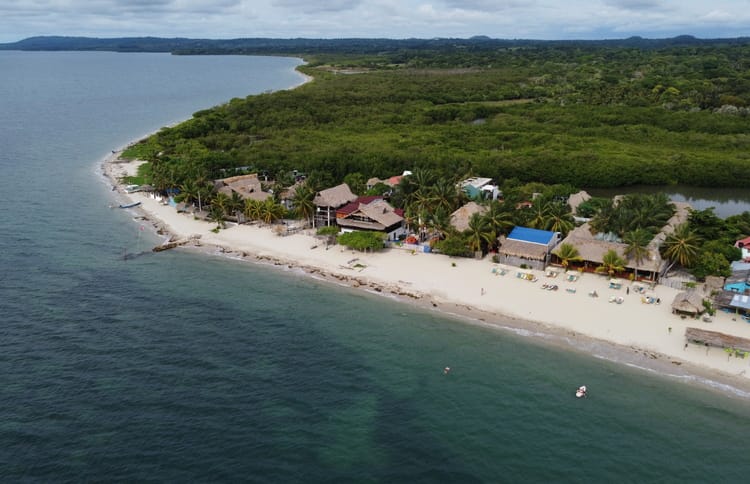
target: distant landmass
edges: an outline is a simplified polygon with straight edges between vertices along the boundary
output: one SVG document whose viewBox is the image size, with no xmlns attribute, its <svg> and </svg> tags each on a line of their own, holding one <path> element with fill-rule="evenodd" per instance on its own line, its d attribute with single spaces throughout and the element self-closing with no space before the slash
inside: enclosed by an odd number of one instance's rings
<svg viewBox="0 0 750 484">
<path fill-rule="evenodd" d="M 127 52 L 167 52 L 175 54 L 284 54 L 330 52 L 354 54 L 371 54 L 387 50 L 410 49 L 491 49 L 536 46 L 579 46 L 625 47 L 649 49 L 691 45 L 727 45 L 750 44 L 750 37 L 715 39 L 701 39 L 688 35 L 676 37 L 661 39 L 647 39 L 635 36 L 624 39 L 592 40 L 549 40 L 495 39 L 485 36 L 475 36 L 467 39 L 451 38 L 416 39 L 356 38 L 328 39 L 295 38 L 291 39 L 259 38 L 205 39 L 142 37 L 100 38 L 87 37 L 43 36 L 30 37 L 16 42 L 0 44 L 0 50 L 49 51 L 104 51 Z"/>
</svg>

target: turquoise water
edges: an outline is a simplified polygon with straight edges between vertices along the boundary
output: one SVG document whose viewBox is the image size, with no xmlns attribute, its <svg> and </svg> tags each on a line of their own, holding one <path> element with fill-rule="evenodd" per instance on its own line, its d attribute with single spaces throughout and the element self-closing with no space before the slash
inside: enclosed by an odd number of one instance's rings
<svg viewBox="0 0 750 484">
<path fill-rule="evenodd" d="M 439 313 L 420 310 L 387 298 L 311 279 L 295 271 L 176 250 L 123 261 L 121 253 L 150 247 L 158 240 L 126 211 L 108 209 L 112 195 L 96 169 L 101 157 L 136 137 L 232 97 L 292 86 L 302 79 L 292 71 L 298 60 L 243 57 L 177 57 L 149 54 L 0 52 L 0 202 L 0 270 L 0 475 L 5 482 L 34 481 L 469 482 L 727 482 L 743 480 L 750 470 L 747 439 L 750 417 L 747 398 L 567 350 L 545 338 L 456 321 Z M 592 393 L 586 400 L 574 399 L 572 389 L 585 382 Z"/>
</svg>

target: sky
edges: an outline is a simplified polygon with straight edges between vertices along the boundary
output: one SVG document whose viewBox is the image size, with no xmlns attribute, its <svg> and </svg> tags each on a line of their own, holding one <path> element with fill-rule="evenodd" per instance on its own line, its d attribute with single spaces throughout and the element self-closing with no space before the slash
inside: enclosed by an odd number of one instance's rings
<svg viewBox="0 0 750 484">
<path fill-rule="evenodd" d="M 37 35 L 53 35 L 107 37 L 141 36 L 205 38 L 219 39 L 248 37 L 293 38 L 326 38 L 371 37 L 400 39 L 445 37 L 464 38 L 481 35 L 502 39 L 607 39 L 631 37 L 664 38 L 684 34 L 704 38 L 720 38 L 750 36 L 750 0 L 401 0 L 9 0 L 0 2 L 0 42 L 10 42 Z"/>
</svg>

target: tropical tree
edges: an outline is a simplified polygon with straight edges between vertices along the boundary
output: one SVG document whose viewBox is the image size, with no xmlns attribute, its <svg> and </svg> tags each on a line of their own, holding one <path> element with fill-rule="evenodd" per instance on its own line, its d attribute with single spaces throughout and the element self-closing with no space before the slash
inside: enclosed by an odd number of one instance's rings
<svg viewBox="0 0 750 484">
<path fill-rule="evenodd" d="M 467 240 L 469 248 L 475 252 L 483 251 L 484 248 L 493 244 L 496 237 L 495 233 L 487 219 L 478 213 L 474 213 L 469 220 L 467 232 L 468 237 Z"/>
<path fill-rule="evenodd" d="M 215 206 L 219 207 L 224 215 L 231 214 L 231 198 L 224 193 L 220 192 L 216 194 L 211 204 L 213 208 Z"/>
<path fill-rule="evenodd" d="M 544 229 L 546 225 L 548 213 L 548 204 L 543 203 L 540 201 L 532 205 L 530 218 L 527 223 L 528 227 L 539 229 Z"/>
<path fill-rule="evenodd" d="M 693 231 L 688 223 L 683 223 L 676 227 L 674 231 L 667 236 L 660 249 L 663 257 L 671 261 L 667 271 L 676 263 L 686 268 L 692 267 L 695 263 L 700 253 L 701 238 Z"/>
<path fill-rule="evenodd" d="M 366 189 L 366 181 L 364 175 L 358 172 L 353 173 L 349 173 L 344 177 L 343 182 L 347 184 L 350 188 L 353 193 L 360 195 L 364 193 Z"/>
<path fill-rule="evenodd" d="M 611 276 L 618 272 L 620 272 L 624 270 L 626 262 L 614 249 L 610 249 L 603 257 L 602 264 L 594 270 L 599 273 L 606 273 Z"/>
<path fill-rule="evenodd" d="M 648 246 L 652 238 L 652 234 L 647 230 L 643 228 L 638 228 L 632 231 L 627 232 L 623 238 L 623 242 L 628 246 L 624 249 L 624 254 L 636 262 L 636 266 L 639 265 L 650 256 L 650 252 Z M 637 278 L 637 267 L 634 274 Z"/>
<path fill-rule="evenodd" d="M 245 199 L 243 213 L 247 219 L 252 220 L 259 220 L 261 212 L 261 202 L 257 200 L 251 199 Z"/>
<path fill-rule="evenodd" d="M 437 180 L 430 190 L 432 195 L 433 209 L 442 208 L 449 213 L 454 211 L 458 207 L 460 195 L 455 183 L 445 178 L 442 178 Z"/>
<path fill-rule="evenodd" d="M 574 220 L 568 205 L 563 203 L 550 203 L 546 209 L 545 225 L 546 229 L 555 232 L 559 232 L 564 236 L 574 228 Z"/>
<path fill-rule="evenodd" d="M 209 219 L 217 223 L 217 228 L 224 228 L 224 221 L 225 213 L 222 207 L 216 204 L 212 204 L 209 211 L 208 216 Z"/>
<path fill-rule="evenodd" d="M 227 213 L 236 216 L 244 210 L 244 200 L 242 196 L 238 193 L 233 191 L 229 201 L 227 209 Z"/>
<path fill-rule="evenodd" d="M 577 261 L 581 261 L 582 259 L 577 248 L 573 245 L 567 242 L 562 244 L 553 252 L 560 260 L 563 267 L 567 269 L 571 262 Z"/>
<path fill-rule="evenodd" d="M 495 234 L 498 235 L 506 233 L 508 229 L 512 228 L 515 225 L 513 219 L 512 215 L 509 211 L 505 209 L 505 205 L 497 201 L 491 201 L 484 215 Z"/>
<path fill-rule="evenodd" d="M 272 198 L 269 198 L 260 204 L 260 220 L 265 223 L 270 224 L 277 220 L 281 219 L 283 217 L 285 210 L 283 206 L 275 202 Z"/>
<path fill-rule="evenodd" d="M 175 202 L 183 202 L 187 204 L 191 204 L 195 202 L 198 198 L 199 188 L 196 182 L 192 180 L 188 180 L 179 186 L 179 193 L 175 197 Z"/>
<path fill-rule="evenodd" d="M 316 193 L 308 183 L 305 183 L 297 187 L 293 198 L 294 208 L 297 215 L 305 220 L 310 225 L 315 212 L 315 205 L 313 201 Z"/>
</svg>

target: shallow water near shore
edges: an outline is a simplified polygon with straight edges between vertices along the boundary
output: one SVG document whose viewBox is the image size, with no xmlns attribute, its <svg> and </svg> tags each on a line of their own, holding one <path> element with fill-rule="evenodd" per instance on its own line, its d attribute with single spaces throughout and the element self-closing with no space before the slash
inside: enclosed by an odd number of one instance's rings
<svg viewBox="0 0 750 484">
<path fill-rule="evenodd" d="M 161 239 L 130 211 L 108 208 L 112 196 L 97 172 L 97 160 L 129 140 L 229 98 L 299 84 L 295 59 L 188 57 L 144 54 L 0 52 L 0 68 L 13 74 L 0 79 L 0 98 L 13 100 L 0 114 L 0 195 L 6 213 L 0 219 L 0 252 L 4 280 L 0 290 L 0 472 L 6 481 L 67 481 L 106 480 L 300 482 L 513 482 L 640 481 L 721 482 L 743 478 L 750 471 L 745 440 L 750 420 L 747 398 L 634 367 L 638 360 L 615 363 L 627 354 L 598 346 L 570 349 L 556 340 L 477 324 L 458 324 L 455 318 L 380 296 L 316 280 L 303 273 L 186 251 L 146 252 Z M 584 382 L 591 389 L 588 399 L 574 399 L 573 389 Z M 123 261 L 124 252 L 146 254 Z"/>
</svg>

